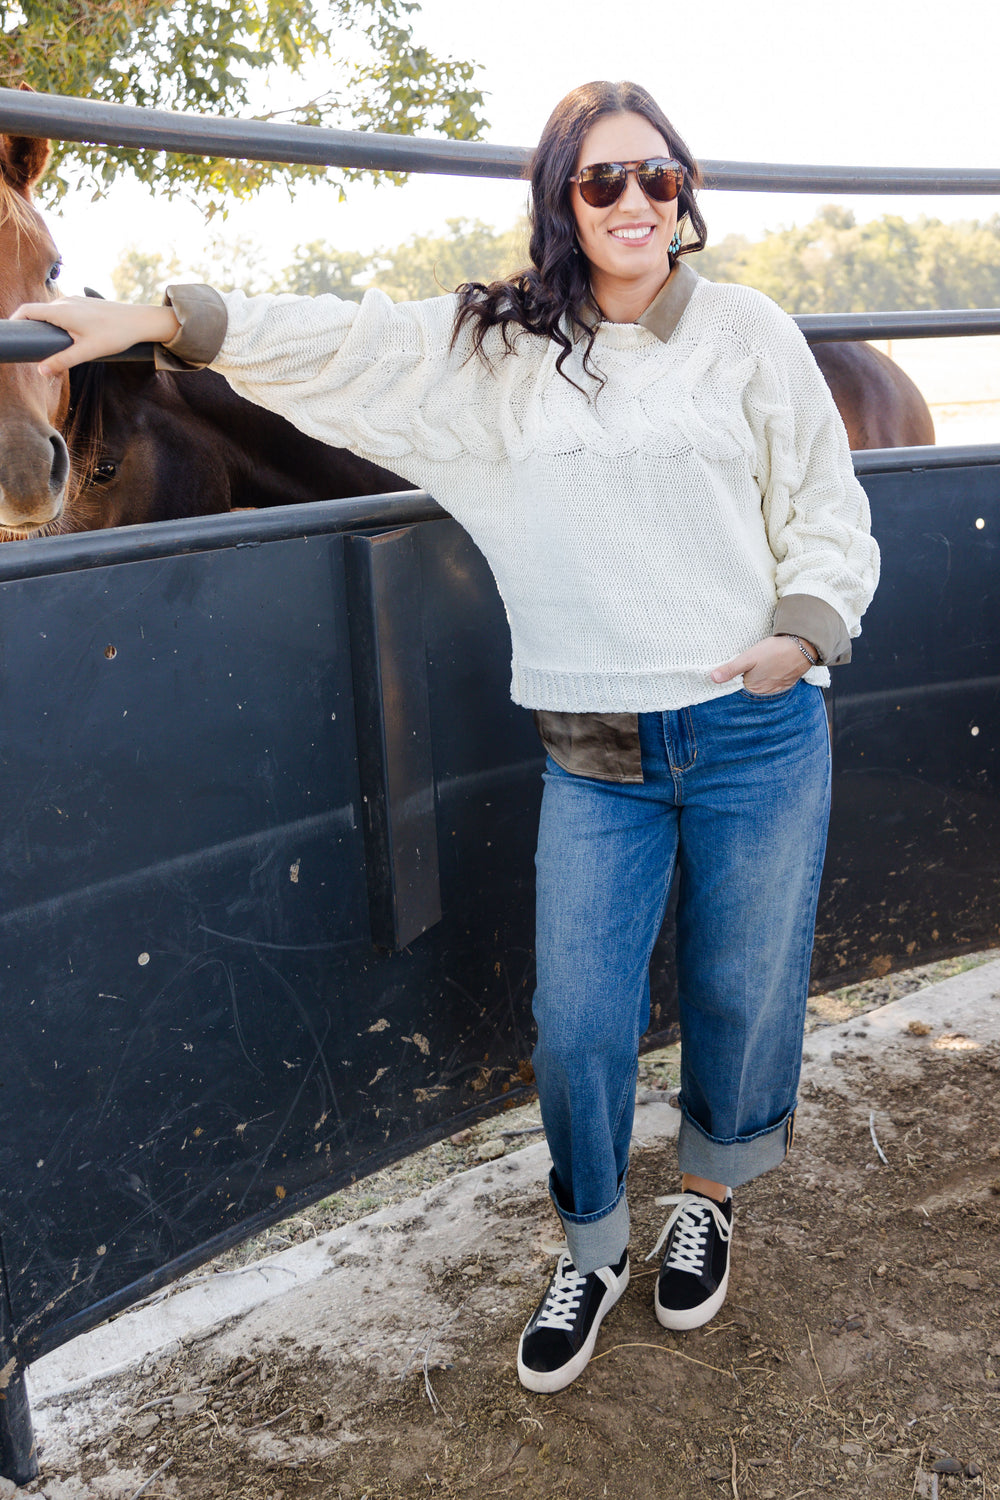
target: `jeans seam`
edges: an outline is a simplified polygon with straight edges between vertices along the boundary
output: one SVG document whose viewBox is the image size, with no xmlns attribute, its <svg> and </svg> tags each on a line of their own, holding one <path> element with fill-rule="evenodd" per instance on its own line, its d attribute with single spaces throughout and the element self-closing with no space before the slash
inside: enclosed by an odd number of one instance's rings
<svg viewBox="0 0 1000 1500">
<path fill-rule="evenodd" d="M 682 763 L 675 764 L 670 760 L 671 772 L 682 773 L 689 770 L 694 766 L 698 755 L 697 740 L 690 708 L 685 707 L 676 712 L 678 720 L 683 720 L 685 737 L 690 749 L 689 757 Z M 678 791 L 680 786 L 678 782 Z"/>
</svg>

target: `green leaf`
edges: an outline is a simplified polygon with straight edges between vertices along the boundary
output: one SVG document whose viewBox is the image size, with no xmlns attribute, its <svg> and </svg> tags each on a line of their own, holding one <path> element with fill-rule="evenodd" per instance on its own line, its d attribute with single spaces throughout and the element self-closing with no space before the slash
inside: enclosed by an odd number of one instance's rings
<svg viewBox="0 0 1000 1500">
<path fill-rule="evenodd" d="M 289 117 L 303 123 L 406 133 L 433 131 L 458 139 L 473 139 L 485 129 L 482 92 L 474 86 L 474 64 L 435 57 L 415 43 L 409 18 L 420 10 L 408 0 L 235 0 L 229 5 L 203 0 L 47 0 L 38 2 L 17 7 L 0 3 L 0 82 L 11 87 L 25 81 L 38 90 L 111 102 L 232 117 L 249 113 L 257 82 L 279 63 L 299 77 L 314 58 L 323 58 L 331 82 L 321 99 L 304 101 Z M 199 203 L 208 214 L 224 211 L 227 200 L 248 198 L 270 183 L 294 184 L 324 176 L 341 192 L 358 172 L 276 164 L 251 164 L 125 148 L 59 143 L 41 197 L 55 201 L 71 188 L 99 195 L 122 175 L 131 175 L 161 195 L 180 195 Z M 345 63 L 338 40 L 348 33 L 367 39 L 368 55 L 361 63 Z M 404 180 L 400 174 L 382 174 L 392 181 Z"/>
</svg>

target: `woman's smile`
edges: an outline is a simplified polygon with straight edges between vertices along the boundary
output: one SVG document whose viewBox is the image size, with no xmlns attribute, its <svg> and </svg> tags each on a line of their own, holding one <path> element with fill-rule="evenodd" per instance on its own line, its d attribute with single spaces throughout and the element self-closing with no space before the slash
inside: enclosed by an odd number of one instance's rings
<svg viewBox="0 0 1000 1500">
<path fill-rule="evenodd" d="M 621 225 L 610 229 L 609 233 L 617 240 L 627 243 L 647 243 L 655 231 L 655 226 L 651 224 L 644 225 Z"/>
</svg>

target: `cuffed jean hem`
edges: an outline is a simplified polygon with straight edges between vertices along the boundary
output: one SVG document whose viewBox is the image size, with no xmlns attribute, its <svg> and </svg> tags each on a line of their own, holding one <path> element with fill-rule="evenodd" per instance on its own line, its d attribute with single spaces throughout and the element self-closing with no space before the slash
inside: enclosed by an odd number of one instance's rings
<svg viewBox="0 0 1000 1500">
<path fill-rule="evenodd" d="M 794 1132 L 794 1108 L 776 1125 L 747 1138 L 722 1141 L 709 1137 L 686 1112 L 682 1103 L 682 1117 L 678 1141 L 678 1162 L 682 1172 L 735 1188 L 780 1165 L 791 1146 Z"/>
<path fill-rule="evenodd" d="M 617 1264 L 628 1244 L 630 1229 L 630 1216 L 623 1182 L 613 1205 L 608 1209 L 585 1215 L 570 1214 L 560 1206 L 554 1184 L 550 1178 L 549 1191 L 564 1228 L 570 1257 L 577 1271 L 584 1275 L 605 1266 Z"/>
</svg>

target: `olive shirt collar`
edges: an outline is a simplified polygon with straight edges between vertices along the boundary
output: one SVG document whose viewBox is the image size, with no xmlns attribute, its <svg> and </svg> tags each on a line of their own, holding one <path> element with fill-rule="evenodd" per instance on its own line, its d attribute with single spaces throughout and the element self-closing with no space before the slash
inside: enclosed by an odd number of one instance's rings
<svg viewBox="0 0 1000 1500">
<path fill-rule="evenodd" d="M 536 710 L 533 717 L 545 749 L 562 768 L 576 775 L 615 782 L 641 783 L 643 779 L 637 713 L 579 713 Z M 777 603 L 774 632 L 801 634 L 818 646 L 821 661 L 831 665 L 850 660 L 850 641 L 840 615 L 822 600 L 803 595 L 790 595 Z M 698 274 L 684 260 L 677 260 L 658 294 L 636 321 L 664 343 L 672 336 L 699 282 Z"/>
<path fill-rule="evenodd" d="M 637 320 L 638 325 L 644 327 L 665 343 L 674 332 L 696 288 L 699 278 L 691 266 L 682 260 L 677 260 L 657 295 Z"/>
</svg>

